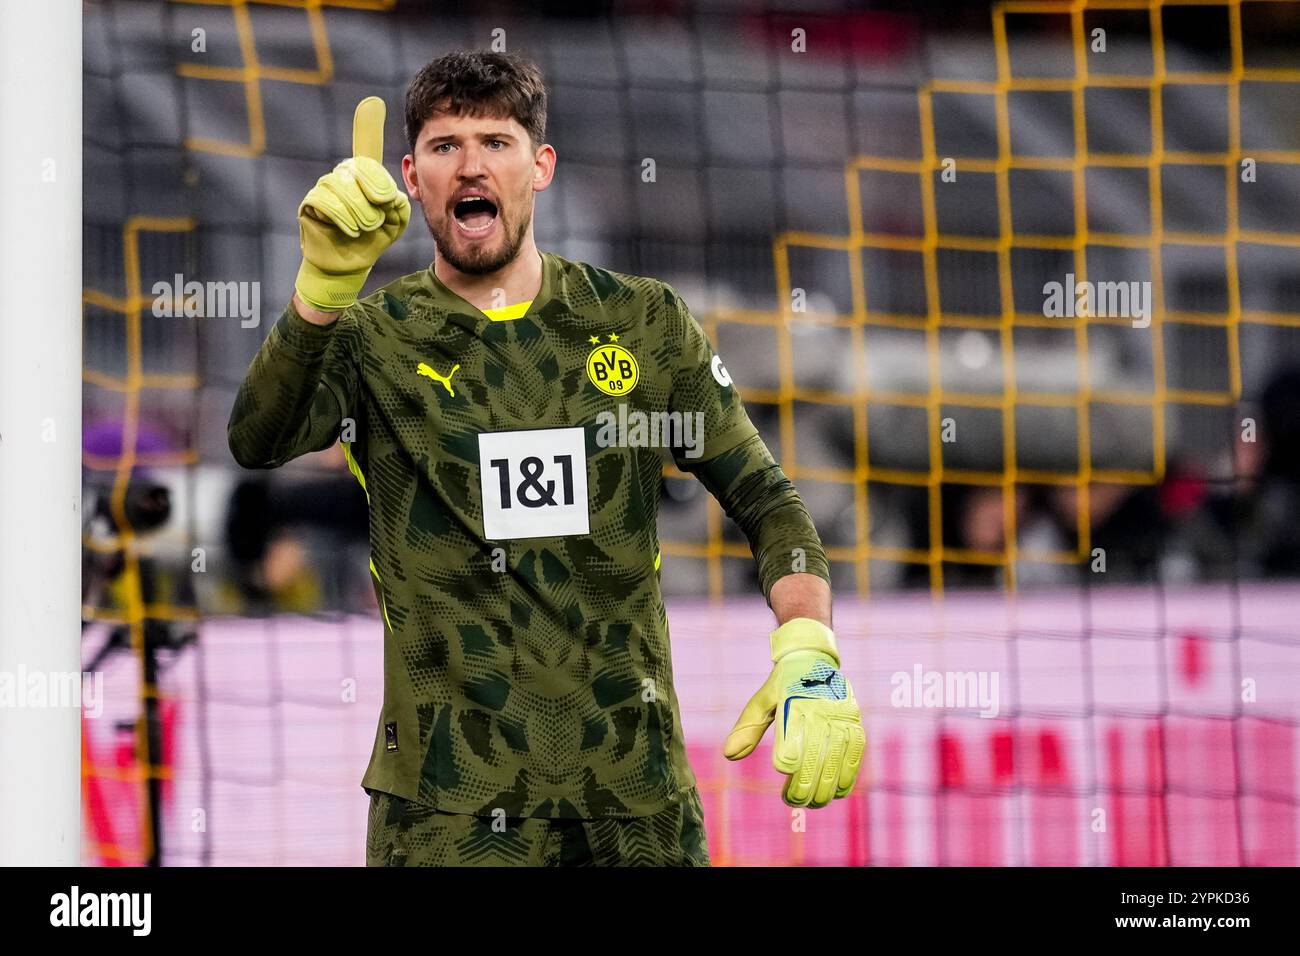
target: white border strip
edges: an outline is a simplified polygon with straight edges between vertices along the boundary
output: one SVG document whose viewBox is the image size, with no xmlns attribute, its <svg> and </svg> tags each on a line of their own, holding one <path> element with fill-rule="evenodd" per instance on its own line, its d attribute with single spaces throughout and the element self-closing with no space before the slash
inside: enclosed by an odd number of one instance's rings
<svg viewBox="0 0 1300 956">
<path fill-rule="evenodd" d="M 78 865 L 80 858 L 80 707 L 40 705 L 35 694 L 27 695 L 29 681 L 50 686 L 80 674 L 81 389 L 82 5 L 76 0 L 0 0 L 0 343 L 0 681 L 8 680 L 8 696 L 0 699 L 0 865 Z M 20 673 L 25 687 L 13 685 Z"/>
</svg>

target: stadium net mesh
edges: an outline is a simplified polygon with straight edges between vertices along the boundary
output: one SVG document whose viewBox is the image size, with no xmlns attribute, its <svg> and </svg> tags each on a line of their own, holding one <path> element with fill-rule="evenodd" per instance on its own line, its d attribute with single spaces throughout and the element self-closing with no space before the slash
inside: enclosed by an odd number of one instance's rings
<svg viewBox="0 0 1300 956">
<path fill-rule="evenodd" d="M 853 68 L 852 17 L 755 14 L 743 29 L 703 9 L 685 24 L 524 21 L 507 29 L 553 82 L 554 136 L 581 184 L 618 182 L 623 235 L 594 242 L 561 177 L 538 243 L 575 258 L 594 248 L 613 269 L 676 276 L 720 349 L 759 427 L 813 509 L 833 563 L 840 637 L 868 722 L 870 765 L 854 797 L 794 825 L 778 798 L 765 751 L 737 766 L 720 759 L 720 737 L 762 674 L 766 609 L 752 600 L 749 550 L 735 528 L 669 464 L 662 530 L 665 590 L 698 600 L 673 602 L 674 663 L 716 863 L 1296 864 L 1298 650 L 1286 609 L 1297 590 L 1242 582 L 1258 574 L 1236 519 L 1201 535 L 1194 501 L 1239 495 L 1256 400 L 1279 355 L 1296 354 L 1295 218 L 1276 197 L 1300 184 L 1300 135 L 1269 122 L 1300 81 L 1300 65 L 1271 60 L 1268 31 L 1294 4 L 1112 3 L 995 3 L 989 33 L 897 84 Z M 112 864 L 167 862 L 359 862 L 365 803 L 356 781 L 371 746 L 381 650 L 375 619 L 341 608 L 310 614 L 243 617 L 220 578 L 222 508 L 236 471 L 223 446 L 232 393 L 261 337 L 228 320 L 158 317 L 156 281 L 257 277 L 273 303 L 297 260 L 291 202 L 341 149 L 351 102 L 377 91 L 395 105 L 412 70 L 441 50 L 491 41 L 483 25 L 434 20 L 413 5 L 349 0 L 167 4 L 114 0 L 86 6 L 85 393 L 87 482 L 99 497 L 103 524 L 85 540 L 105 585 L 85 601 L 88 655 L 103 647 L 110 719 L 85 721 L 86 858 Z M 1148 322 L 1081 309 L 1045 315 L 1045 282 L 1150 282 Z M 911 706 L 930 673 L 971 691 L 1000 678 L 996 715 L 971 695 L 959 708 Z M 697 131 L 682 160 L 659 159 L 660 200 L 637 199 L 641 154 L 657 143 L 670 132 Z M 145 476 L 169 486 L 174 514 L 162 531 L 140 528 L 130 485 Z M 708 129 L 726 113 L 764 131 L 743 157 Z M 1178 553 L 1121 530 L 1156 513 L 1174 527 Z M 702 227 L 677 235 L 652 210 L 700 202 Z M 798 61 L 788 38 L 801 25 L 843 56 Z M 800 143 L 839 118 L 845 148 L 829 162 Z M 424 265 L 415 241 L 378 267 L 372 285 Z M 722 211 L 703 198 L 723 178 L 743 185 Z M 769 190 L 775 212 L 754 216 L 753 186 Z M 711 286 L 764 290 L 715 296 Z"/>
</svg>

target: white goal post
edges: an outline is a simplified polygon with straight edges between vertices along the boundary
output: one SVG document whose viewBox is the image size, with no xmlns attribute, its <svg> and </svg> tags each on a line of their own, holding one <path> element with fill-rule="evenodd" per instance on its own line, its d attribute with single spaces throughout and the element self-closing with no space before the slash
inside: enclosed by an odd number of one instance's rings
<svg viewBox="0 0 1300 956">
<path fill-rule="evenodd" d="M 81 851 L 80 780 L 81 710 L 42 692 L 80 682 L 81 389 L 82 183 L 82 5 L 80 0 L 0 0 L 0 359 L 0 865 L 78 865 Z"/>
</svg>

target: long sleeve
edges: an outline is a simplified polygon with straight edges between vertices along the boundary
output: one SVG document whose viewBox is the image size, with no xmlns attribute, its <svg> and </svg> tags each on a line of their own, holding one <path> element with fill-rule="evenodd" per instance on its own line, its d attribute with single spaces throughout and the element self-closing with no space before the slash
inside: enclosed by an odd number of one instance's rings
<svg viewBox="0 0 1300 956">
<path fill-rule="evenodd" d="M 773 584 L 783 576 L 800 571 L 812 573 L 830 582 L 829 565 L 812 519 L 793 484 L 773 458 L 761 437 L 756 435 L 712 459 L 694 462 L 679 461 L 679 465 L 697 477 L 746 536 L 758 569 L 764 596 L 768 598 Z"/>
<path fill-rule="evenodd" d="M 320 327 L 304 320 L 290 304 L 274 325 L 253 360 L 238 393 L 228 422 L 228 444 L 235 460 L 245 468 L 273 468 L 304 454 L 326 448 L 339 438 L 344 419 L 356 414 L 359 384 L 360 332 L 355 315 L 349 310 L 330 326 Z"/>
<path fill-rule="evenodd" d="M 830 580 L 829 566 L 816 528 L 797 490 L 776 461 L 748 417 L 735 386 L 707 336 L 676 293 L 670 289 L 667 301 L 674 305 L 681 351 L 669 404 L 672 412 L 699 417 L 695 448 L 673 448 L 676 466 L 699 479 L 746 536 L 756 562 L 765 598 L 778 578 L 801 570 Z"/>
</svg>

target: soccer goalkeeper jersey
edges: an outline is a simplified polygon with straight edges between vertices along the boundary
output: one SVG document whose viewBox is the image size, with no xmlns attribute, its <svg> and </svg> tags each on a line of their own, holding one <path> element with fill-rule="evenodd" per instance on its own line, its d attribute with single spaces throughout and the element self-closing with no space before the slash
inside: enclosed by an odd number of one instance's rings
<svg viewBox="0 0 1300 956">
<path fill-rule="evenodd" d="M 653 814 L 696 784 L 686 756 L 670 660 L 668 626 L 658 578 L 659 552 L 656 525 L 665 437 L 684 466 L 724 460 L 729 474 L 742 470 L 745 456 L 767 454 L 710 342 L 673 289 L 665 284 L 543 254 L 543 284 L 525 313 L 495 320 L 450 291 L 430 269 L 401 278 L 350 307 L 331 327 L 317 327 L 287 308 L 255 357 L 232 412 L 228 441 L 237 460 L 249 467 L 272 467 L 340 440 L 370 503 L 371 570 L 384 625 L 384 702 L 363 787 L 454 812 L 530 817 L 595 819 Z"/>
</svg>

